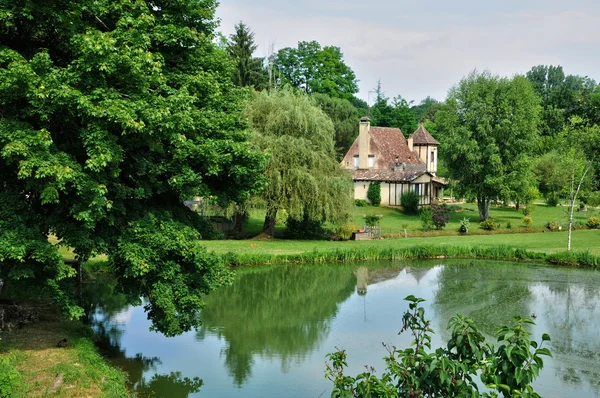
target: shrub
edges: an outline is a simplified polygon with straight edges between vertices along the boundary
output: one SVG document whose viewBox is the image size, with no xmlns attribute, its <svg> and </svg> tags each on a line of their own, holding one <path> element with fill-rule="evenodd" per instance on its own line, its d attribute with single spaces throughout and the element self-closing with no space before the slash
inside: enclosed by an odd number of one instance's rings
<svg viewBox="0 0 600 398">
<path fill-rule="evenodd" d="M 494 220 L 491 218 L 479 223 L 482 229 L 492 231 L 498 229 L 499 224 Z"/>
<path fill-rule="evenodd" d="M 381 202 L 381 186 L 380 182 L 371 182 L 369 185 L 367 193 L 367 197 L 371 204 L 371 205 L 375 206 L 379 206 Z"/>
<path fill-rule="evenodd" d="M 8 397 L 15 396 L 17 390 L 23 383 L 23 378 L 21 373 L 16 369 L 14 365 L 15 359 L 14 355 L 4 356 L 0 357 L 0 397 Z"/>
<path fill-rule="evenodd" d="M 533 212 L 535 209 L 535 205 L 531 204 L 528 204 L 527 206 L 523 208 L 522 212 L 524 216 L 530 216 Z"/>
<path fill-rule="evenodd" d="M 507 230 L 508 229 L 511 229 L 512 227 L 511 221 L 508 221 L 506 225 Z"/>
<path fill-rule="evenodd" d="M 523 218 L 523 222 L 524 226 L 528 229 L 532 226 L 533 222 L 532 217 L 530 216 L 526 216 L 524 217 Z"/>
<path fill-rule="evenodd" d="M 353 224 L 349 223 L 345 223 L 337 228 L 337 234 L 339 238 L 339 240 L 343 240 L 344 241 L 349 240 L 352 236 L 353 231 L 355 230 L 355 226 Z"/>
<path fill-rule="evenodd" d="M 432 218 L 433 215 L 431 207 L 424 207 L 419 210 L 419 213 L 420 219 L 424 230 L 427 231 L 431 229 L 433 225 Z"/>
<path fill-rule="evenodd" d="M 355 199 L 354 202 L 355 206 L 358 207 L 364 207 L 368 206 L 368 202 L 365 200 L 359 199 Z"/>
<path fill-rule="evenodd" d="M 375 226 L 379 224 L 380 220 L 381 217 L 378 215 L 367 215 L 363 218 L 365 218 L 365 224 L 368 226 Z"/>
<path fill-rule="evenodd" d="M 312 239 L 319 240 L 328 238 L 328 232 L 324 229 L 321 221 L 309 219 L 306 214 L 302 219 L 298 220 L 291 217 L 288 217 L 286 224 L 286 229 L 284 234 L 287 239 L 307 240 Z"/>
<path fill-rule="evenodd" d="M 532 341 L 527 330 L 535 322 L 526 318 L 516 317 L 512 327 L 503 326 L 495 334 L 499 347 L 490 345 L 473 320 L 458 314 L 449 320 L 448 327 L 450 338 L 442 347 L 432 350 L 431 345 L 433 330 L 424 310 L 419 304 L 425 300 L 410 295 L 404 299 L 409 302 L 409 309 L 403 315 L 400 333 L 409 332 L 414 338 L 409 348 L 404 349 L 383 343 L 389 355 L 384 358 L 386 368 L 381 376 L 375 375 L 373 367 L 355 377 L 344 374 L 347 363 L 346 351 L 340 350 L 327 356 L 325 377 L 334 383 L 332 396 L 341 397 L 455 397 L 480 396 L 478 384 L 479 379 L 492 392 L 481 394 L 485 396 L 516 396 L 539 397 L 531 385 L 544 365 L 541 356 L 551 356 L 550 350 L 541 347 L 551 336 L 543 333 L 541 342 Z"/>
<path fill-rule="evenodd" d="M 553 207 L 557 206 L 559 202 L 559 198 L 558 193 L 554 192 L 550 192 L 545 195 L 546 201 L 546 205 L 552 207 Z"/>
<path fill-rule="evenodd" d="M 600 219 L 597 218 L 592 216 L 587 220 L 586 225 L 589 229 L 600 229 Z"/>
<path fill-rule="evenodd" d="M 405 212 L 409 214 L 417 214 L 419 210 L 419 201 L 420 199 L 418 193 L 414 191 L 410 191 L 405 193 L 401 197 L 401 204 Z"/>
<path fill-rule="evenodd" d="M 460 221 L 460 225 L 458 230 L 460 233 L 467 234 L 469 231 L 470 226 L 470 222 L 468 218 L 467 219 L 466 217 L 461 220 Z"/>
<path fill-rule="evenodd" d="M 449 212 L 447 207 L 444 203 L 444 205 L 431 205 L 432 213 L 432 219 L 433 225 L 437 228 L 435 229 L 441 230 L 446 225 L 449 220 Z"/>
<path fill-rule="evenodd" d="M 560 229 L 560 225 L 557 220 L 551 220 L 546 224 L 546 228 L 550 231 L 556 231 Z"/>
</svg>

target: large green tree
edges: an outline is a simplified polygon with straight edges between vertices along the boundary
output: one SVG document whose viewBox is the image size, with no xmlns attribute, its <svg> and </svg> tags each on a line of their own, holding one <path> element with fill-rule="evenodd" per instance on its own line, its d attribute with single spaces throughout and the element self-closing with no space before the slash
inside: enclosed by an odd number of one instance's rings
<svg viewBox="0 0 600 398">
<path fill-rule="evenodd" d="M 413 133 L 417 128 L 416 117 L 415 113 L 411 108 L 411 103 L 399 95 L 392 99 L 392 104 L 389 103 L 389 99 L 382 90 L 380 80 L 375 90 L 376 94 L 376 99 L 374 104 L 371 109 L 371 117 L 373 126 L 386 127 L 394 127 L 398 128 L 407 136 Z"/>
<path fill-rule="evenodd" d="M 74 270 L 63 263 L 57 246 L 72 247 L 80 261 L 99 253 L 107 253 L 122 290 L 134 297 L 146 297 L 145 307 L 155 329 L 171 336 L 198 325 L 197 311 L 202 305 L 202 296 L 229 280 L 229 271 L 200 245 L 199 238 L 211 235 L 202 219 L 183 205 L 183 200 L 197 195 L 223 203 L 243 200 L 260 186 L 264 156 L 250 146 L 241 114 L 240 94 L 231 84 L 231 65 L 228 55 L 213 43 L 215 0 L 179 1 L 105 0 L 60 2 L 17 0 L 0 3 L 0 281 L 49 292 L 69 316 L 78 317 L 83 312 L 72 296 Z M 48 236 L 55 235 L 59 245 L 49 243 Z"/>
<path fill-rule="evenodd" d="M 254 57 L 253 55 L 257 47 L 254 40 L 254 34 L 247 25 L 240 21 L 235 27 L 235 33 L 230 35 L 227 45 L 227 50 L 234 63 L 233 80 L 236 85 L 242 87 L 251 86 L 257 89 L 263 88 L 267 83 L 268 78 L 264 64 L 264 59 L 259 57 Z"/>
<path fill-rule="evenodd" d="M 311 97 L 331 119 L 334 125 L 335 137 L 335 150 L 337 158 L 341 161 L 354 141 L 358 133 L 358 124 L 360 119 L 359 110 L 349 101 L 345 99 L 330 97 L 324 94 L 317 93 Z"/>
<path fill-rule="evenodd" d="M 298 43 L 298 48 L 287 47 L 278 51 L 274 63 L 274 70 L 278 78 L 298 89 L 302 89 L 309 93 L 321 93 L 334 97 L 352 100 L 354 94 L 358 92 L 357 79 L 351 68 L 345 64 L 340 48 L 333 46 L 327 46 L 323 47 L 316 41 L 307 42 L 303 41 Z"/>
<path fill-rule="evenodd" d="M 352 181 L 348 172 L 341 167 L 335 157 L 334 144 L 334 127 L 328 116 L 319 109 L 307 95 L 295 92 L 290 87 L 270 93 L 264 92 L 256 93 L 248 105 L 246 113 L 252 127 L 256 131 L 255 142 L 271 157 L 264 171 L 268 182 L 268 187 L 262 194 L 267 208 L 263 231 L 272 236 L 278 210 L 285 209 L 290 217 L 297 220 L 306 219 L 316 221 L 337 221 L 346 220 L 352 205 Z"/>
<path fill-rule="evenodd" d="M 515 196 L 515 183 L 527 177 L 530 166 L 529 156 L 537 138 L 537 126 L 539 114 L 539 99 L 526 78 L 518 75 L 511 79 L 497 77 L 486 71 L 482 73 L 474 71 L 462 80 L 450 90 L 445 106 L 437 112 L 436 123 L 439 130 L 444 132 L 443 148 L 439 151 L 447 165 L 449 177 L 459 182 L 459 188 L 464 195 L 476 198 L 481 221 L 489 218 L 489 208 L 491 200 Z"/>
</svg>

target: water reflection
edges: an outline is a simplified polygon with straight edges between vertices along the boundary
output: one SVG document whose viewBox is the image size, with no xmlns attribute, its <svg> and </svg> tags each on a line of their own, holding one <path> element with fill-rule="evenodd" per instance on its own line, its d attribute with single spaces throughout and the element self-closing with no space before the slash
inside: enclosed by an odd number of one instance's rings
<svg viewBox="0 0 600 398">
<path fill-rule="evenodd" d="M 203 341 L 208 333 L 228 342 L 222 353 L 225 358 L 225 365 L 239 388 L 250 376 L 255 357 L 278 358 L 283 372 L 287 372 L 292 364 L 300 362 L 322 342 L 329 332 L 331 319 L 335 317 L 339 304 L 347 299 L 353 292 L 357 281 L 349 268 L 343 273 L 337 267 L 288 265 L 258 269 L 251 272 L 242 272 L 234 285 L 222 289 L 206 298 L 206 306 L 201 315 L 203 325 L 197 332 L 198 341 Z"/>
<path fill-rule="evenodd" d="M 288 265 L 240 270 L 233 286 L 219 290 L 206 298 L 207 307 L 202 313 L 203 326 L 195 332 L 169 339 L 148 330 L 150 324 L 140 307 L 130 307 L 131 301 L 115 292 L 109 281 L 90 286 L 92 295 L 97 297 L 86 304 L 101 350 L 129 373 L 132 389 L 142 396 L 163 396 L 278 397 L 328 396 L 330 385 L 323 377 L 325 355 L 339 345 L 348 351 L 351 374 L 362 372 L 365 364 L 383 367 L 381 341 L 403 346 L 409 343 L 408 336 L 398 336 L 401 314 L 407 307 L 402 299 L 411 294 L 426 298 L 426 313 L 434 322 L 434 345 L 440 345 L 448 337 L 447 320 L 457 312 L 472 317 L 489 337 L 500 325 L 510 323 L 513 315 L 528 316 L 535 315 L 537 324 L 531 331 L 537 340 L 545 331 L 552 336 L 551 349 L 555 358 L 548 359 L 535 388 L 545 397 L 582 396 L 600 396 L 600 338 L 597 333 L 600 316 L 600 273 L 587 270 L 559 268 L 500 262 L 444 261 L 444 265 L 434 262 L 313 266 Z"/>
<path fill-rule="evenodd" d="M 121 337 L 124 333 L 125 325 L 128 323 L 132 305 L 142 303 L 140 299 L 130 300 L 126 295 L 116 292 L 116 282 L 105 275 L 98 275 L 94 282 L 85 284 L 82 290 L 82 298 L 83 306 L 86 312 L 86 321 L 94 331 L 96 344 L 102 354 L 110 359 L 111 363 L 126 372 L 128 377 L 128 387 L 140 397 L 162 397 L 185 398 L 191 394 L 199 392 L 203 382 L 199 377 L 188 378 L 182 376 L 181 372 L 173 371 L 166 374 L 154 374 L 148 377 L 147 373 L 154 370 L 162 363 L 158 357 L 145 357 L 140 352 L 130 356 L 121 346 Z"/>
</svg>

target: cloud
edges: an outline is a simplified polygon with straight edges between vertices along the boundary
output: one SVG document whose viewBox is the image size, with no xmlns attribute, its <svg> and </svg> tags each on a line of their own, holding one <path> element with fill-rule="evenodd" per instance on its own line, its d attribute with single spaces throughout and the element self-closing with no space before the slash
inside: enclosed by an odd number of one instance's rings
<svg viewBox="0 0 600 398">
<path fill-rule="evenodd" d="M 561 64 L 567 73 L 586 75 L 596 73 L 600 58 L 600 6 L 592 2 L 571 2 L 569 7 L 550 1 L 531 1 L 519 8 L 514 0 L 507 2 L 514 7 L 514 11 L 505 4 L 493 9 L 463 0 L 457 7 L 444 9 L 444 4 L 435 9 L 432 1 L 406 8 L 404 13 L 399 3 L 375 2 L 380 8 L 376 10 L 368 8 L 365 2 L 309 1 L 295 3 L 293 10 L 288 4 L 265 0 L 250 4 L 241 0 L 225 3 L 219 7 L 218 14 L 222 21 L 221 31 L 230 35 L 236 22 L 243 20 L 254 32 L 260 55 L 266 55 L 271 43 L 275 42 L 275 49 L 297 45 L 298 41 L 316 40 L 323 45 L 334 45 L 341 48 L 346 62 L 355 72 L 359 80 L 360 97 L 366 100 L 379 78 L 386 93 L 390 98 L 399 94 L 408 99 L 418 101 L 429 95 L 443 100 L 448 89 L 473 69 L 488 69 L 497 74 L 507 76 L 528 71 L 532 66 L 542 64 Z"/>
</svg>

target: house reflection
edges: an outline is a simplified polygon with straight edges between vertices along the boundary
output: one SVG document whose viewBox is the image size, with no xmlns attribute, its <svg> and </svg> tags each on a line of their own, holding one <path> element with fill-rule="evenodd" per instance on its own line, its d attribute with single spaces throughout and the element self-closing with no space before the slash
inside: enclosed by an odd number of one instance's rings
<svg viewBox="0 0 600 398">
<path fill-rule="evenodd" d="M 355 270 L 354 273 L 356 277 L 356 291 L 358 295 L 363 296 L 367 294 L 369 284 L 370 285 L 374 285 L 385 281 L 395 279 L 401 274 L 412 277 L 418 285 L 422 279 L 423 279 L 432 268 L 433 267 L 422 267 L 400 266 L 401 267 L 385 268 L 360 267 Z"/>
</svg>

